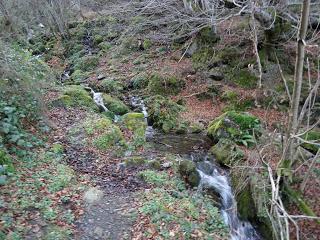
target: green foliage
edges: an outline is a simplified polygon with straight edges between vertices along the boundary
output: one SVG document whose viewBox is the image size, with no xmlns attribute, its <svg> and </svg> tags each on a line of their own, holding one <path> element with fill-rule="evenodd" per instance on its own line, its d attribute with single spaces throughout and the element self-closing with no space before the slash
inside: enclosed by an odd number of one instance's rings
<svg viewBox="0 0 320 240">
<path fill-rule="evenodd" d="M 121 115 L 125 114 L 130 111 L 129 110 L 128 106 L 127 106 L 120 100 L 116 98 L 106 94 L 103 94 L 103 98 L 105 106 L 111 111 L 115 114 L 117 115 Z"/>
<path fill-rule="evenodd" d="M 153 73 L 155 74 L 152 74 L 149 80 L 148 86 L 148 90 L 152 93 L 154 93 L 162 95 L 170 95 L 179 93 L 184 86 L 185 83 L 182 80 L 175 76 L 162 76 L 157 73 Z"/>
<path fill-rule="evenodd" d="M 74 71 L 71 76 L 71 80 L 75 82 L 75 83 L 79 83 L 86 82 L 84 81 L 88 78 L 89 74 L 86 72 L 82 72 L 84 71 L 78 69 Z"/>
<path fill-rule="evenodd" d="M 148 49 L 151 48 L 152 44 L 152 41 L 149 39 L 144 39 L 143 43 L 143 47 L 144 49 Z"/>
<path fill-rule="evenodd" d="M 61 107 L 83 107 L 97 111 L 98 109 L 97 105 L 94 102 L 90 95 L 83 87 L 75 85 L 71 85 L 67 87 L 66 87 L 64 91 L 62 96 L 52 102 L 53 107 L 54 106 Z"/>
<path fill-rule="evenodd" d="M 210 123 L 208 127 L 208 136 L 217 141 L 221 138 L 228 138 L 241 144 L 247 146 L 251 145 L 255 143 L 256 138 L 258 138 L 261 132 L 261 127 L 260 120 L 254 116 L 244 112 L 229 111 L 223 114 Z"/>
<path fill-rule="evenodd" d="M 160 186 L 166 184 L 168 180 L 169 179 L 167 174 L 151 170 L 147 170 L 139 172 L 139 177 L 143 179 L 146 182 L 150 184 L 155 184 L 153 185 Z"/>
<path fill-rule="evenodd" d="M 244 155 L 244 154 L 240 148 L 230 140 L 226 139 L 220 139 L 219 142 L 212 147 L 210 148 L 209 152 L 214 155 L 216 160 L 221 164 L 228 166 L 234 166 L 236 162 L 243 159 Z"/>
<path fill-rule="evenodd" d="M 193 237 L 198 236 L 202 239 L 212 239 L 210 235 L 218 236 L 222 239 L 227 239 L 228 235 L 227 228 L 224 223 L 217 207 L 213 206 L 209 199 L 193 192 L 187 191 L 182 180 L 176 177 L 171 177 L 165 172 L 159 172 L 148 170 L 139 173 L 148 183 L 154 184 L 157 187 L 146 193 L 142 197 L 143 204 L 140 210 L 141 215 L 149 217 L 157 233 L 163 239 L 193 239 Z M 197 235 L 200 231 L 201 235 Z"/>
<path fill-rule="evenodd" d="M 118 126 L 112 124 L 111 120 L 107 118 L 103 117 L 101 118 L 97 117 L 96 119 L 95 117 L 85 121 L 80 127 L 81 128 L 85 130 L 85 132 L 88 136 L 89 137 L 85 139 L 88 143 L 92 142 L 93 146 L 94 146 L 100 150 L 107 150 L 114 146 L 118 144 L 122 144 L 123 136 L 121 131 Z"/>
<path fill-rule="evenodd" d="M 107 93 L 112 93 L 114 94 L 122 91 L 123 90 L 123 86 L 121 82 L 110 78 L 108 78 L 98 82 L 100 83 L 95 87 L 99 90 L 99 91 Z"/>
<path fill-rule="evenodd" d="M 235 71 L 232 76 L 232 80 L 240 86 L 246 88 L 252 88 L 256 87 L 258 79 L 256 79 L 258 78 L 246 69 L 240 69 L 242 70 Z"/>
<path fill-rule="evenodd" d="M 179 114 L 184 108 L 176 103 L 169 99 L 159 95 L 156 95 L 149 98 L 148 98 L 146 102 L 149 110 L 149 118 L 155 127 L 162 129 L 164 132 L 168 132 L 174 129 L 178 126 L 179 122 Z"/>
<path fill-rule="evenodd" d="M 99 62 L 99 57 L 97 56 L 85 56 L 79 59 L 78 59 L 74 67 L 77 71 L 77 69 L 84 71 L 83 72 L 91 71 L 95 69 L 98 66 Z"/>
<path fill-rule="evenodd" d="M 303 143 L 302 146 L 303 147 L 307 149 L 315 154 L 317 153 L 317 152 L 320 148 L 320 131 L 314 130 L 312 130 L 302 136 L 303 139 L 308 141 L 311 143 Z"/>
<path fill-rule="evenodd" d="M 143 89 L 147 87 L 149 82 L 149 78 L 148 78 L 147 74 L 143 73 L 141 73 L 137 75 L 131 79 L 133 88 L 136 89 Z"/>
<path fill-rule="evenodd" d="M 18 151 L 22 154 L 26 153 L 25 149 L 28 149 L 40 143 L 37 139 L 26 131 L 26 127 L 30 127 L 32 123 L 35 128 L 41 118 L 40 91 L 42 85 L 44 81 L 45 75 L 50 76 L 49 68 L 40 60 L 32 56 L 30 52 L 21 50 L 18 46 L 8 46 L 1 42 L 0 43 L 0 145 L 10 146 L 10 151 Z M 28 122 L 30 126 L 26 126 L 26 122 Z"/>
<path fill-rule="evenodd" d="M 76 200 L 79 193 L 80 186 L 76 181 L 73 170 L 66 165 L 62 164 L 53 152 L 43 152 L 41 151 L 37 154 L 33 155 L 31 161 L 25 161 L 21 164 L 17 165 L 15 172 L 14 181 L 8 181 L 7 185 L 3 186 L 1 190 L 0 200 L 1 206 L 6 206 L 6 210 L 1 215 L 1 222 L 3 223 L 0 229 L 9 235 L 1 239 L 25 239 L 27 235 L 30 237 L 30 227 L 39 226 L 42 239 L 68 239 L 66 233 L 71 234 L 73 230 L 70 224 L 74 224 L 74 219 L 70 216 L 66 219 L 65 212 L 69 215 L 75 214 L 75 209 L 79 208 L 80 202 Z M 63 223 L 65 227 L 63 229 L 65 235 L 61 238 L 57 235 L 53 237 L 53 230 L 50 238 L 46 238 L 54 227 L 56 235 L 61 229 L 55 224 L 58 222 Z M 65 204 L 56 197 L 60 195 L 63 198 L 73 199 L 72 207 Z M 32 214 L 36 215 L 39 221 L 29 224 L 28 220 Z M 43 232 L 41 226 L 37 225 L 41 222 L 46 226 L 47 231 Z M 9 238 L 14 236 L 9 232 L 15 232 L 16 238 Z M 59 195 L 54 194 L 60 191 Z"/>
</svg>

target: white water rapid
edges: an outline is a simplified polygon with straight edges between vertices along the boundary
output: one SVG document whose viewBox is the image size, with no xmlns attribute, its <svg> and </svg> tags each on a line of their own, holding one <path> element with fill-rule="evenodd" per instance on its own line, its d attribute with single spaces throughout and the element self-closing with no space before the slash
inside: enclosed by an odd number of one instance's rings
<svg viewBox="0 0 320 240">
<path fill-rule="evenodd" d="M 200 191 L 205 188 L 208 189 L 213 190 L 220 195 L 222 208 L 222 215 L 225 223 L 229 226 L 232 240 L 260 240 L 261 238 L 250 223 L 245 221 L 241 221 L 238 217 L 237 209 L 237 205 L 230 185 L 227 176 L 220 174 L 216 166 L 214 166 L 210 161 L 205 161 L 198 165 L 197 171 L 199 172 L 201 178 L 199 186 Z"/>
</svg>

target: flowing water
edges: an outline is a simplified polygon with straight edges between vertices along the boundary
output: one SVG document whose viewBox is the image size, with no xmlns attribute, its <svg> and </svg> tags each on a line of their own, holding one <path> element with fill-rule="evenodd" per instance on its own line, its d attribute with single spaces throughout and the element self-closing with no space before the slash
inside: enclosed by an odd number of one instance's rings
<svg viewBox="0 0 320 240">
<path fill-rule="evenodd" d="M 200 192 L 205 189 L 213 192 L 219 195 L 221 200 L 221 208 L 222 216 L 226 225 L 228 225 L 230 229 L 231 240 L 258 240 L 262 239 L 256 231 L 254 227 L 249 222 L 240 220 L 238 216 L 237 208 L 237 204 L 230 184 L 228 175 L 226 171 L 222 170 L 219 166 L 214 163 L 214 159 L 208 160 L 208 156 L 206 154 L 206 150 L 211 144 L 210 140 L 205 135 L 197 134 L 184 134 L 180 135 L 172 134 L 164 134 L 157 132 L 150 126 L 147 127 L 146 135 L 149 142 L 154 144 L 154 148 L 160 151 L 175 153 L 189 158 L 197 163 L 197 170 L 201 179 L 197 190 Z M 144 115 L 146 123 L 148 123 L 148 112 L 143 100 L 138 97 L 132 97 L 130 102 L 133 108 L 140 110 Z"/>
</svg>

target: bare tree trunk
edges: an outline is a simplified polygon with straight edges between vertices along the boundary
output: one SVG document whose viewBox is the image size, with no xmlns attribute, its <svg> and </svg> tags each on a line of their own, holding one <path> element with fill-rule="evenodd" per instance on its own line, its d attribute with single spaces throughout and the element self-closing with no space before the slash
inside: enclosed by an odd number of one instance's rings
<svg viewBox="0 0 320 240">
<path fill-rule="evenodd" d="M 0 0 L 0 13 L 1 11 L 4 17 L 5 21 L 6 26 L 7 25 L 10 25 L 11 23 L 11 19 L 8 11 L 4 3 L 4 0 Z"/>
<path fill-rule="evenodd" d="M 294 139 L 290 137 L 290 134 L 295 135 L 298 129 L 298 123 L 299 105 L 301 93 L 301 89 L 303 78 L 303 70 L 305 51 L 305 40 L 308 27 L 308 21 L 310 9 L 310 0 L 303 0 L 302 13 L 299 29 L 299 32 L 297 40 L 297 53 L 295 66 L 294 81 L 294 89 L 292 99 L 292 103 L 291 108 L 289 114 L 288 140 L 287 155 L 286 153 L 287 159 L 291 159 L 290 167 L 292 163 L 293 150 L 294 146 Z"/>
</svg>

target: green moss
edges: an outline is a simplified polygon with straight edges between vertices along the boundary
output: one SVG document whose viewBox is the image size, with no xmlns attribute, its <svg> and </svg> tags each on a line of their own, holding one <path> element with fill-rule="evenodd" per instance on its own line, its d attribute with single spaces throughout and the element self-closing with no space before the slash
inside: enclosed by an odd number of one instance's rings
<svg viewBox="0 0 320 240">
<path fill-rule="evenodd" d="M 161 164 L 159 160 L 150 160 L 152 161 L 148 161 L 148 166 L 153 169 L 157 170 L 161 169 Z"/>
<path fill-rule="evenodd" d="M 193 187 L 197 187 L 199 184 L 200 180 L 200 176 L 197 170 L 196 165 L 193 161 L 189 160 L 183 160 L 179 162 L 178 171 L 185 180 Z"/>
<path fill-rule="evenodd" d="M 145 49 L 149 49 L 152 45 L 152 41 L 149 39 L 145 39 L 143 42 L 143 48 Z"/>
<path fill-rule="evenodd" d="M 75 67 L 73 68 L 81 70 L 85 72 L 94 70 L 98 65 L 99 63 L 99 57 L 97 56 L 85 56 L 77 60 Z"/>
<path fill-rule="evenodd" d="M 122 118 L 122 120 L 125 126 L 130 130 L 134 130 L 138 128 L 145 127 L 146 127 L 146 125 L 143 113 L 126 113 Z"/>
<path fill-rule="evenodd" d="M 164 132 L 168 132 L 174 129 L 176 129 L 179 124 L 179 114 L 184 108 L 176 103 L 169 99 L 159 95 L 155 95 L 147 99 L 146 103 L 149 110 L 149 120 L 152 122 L 153 126 L 163 130 Z"/>
<path fill-rule="evenodd" d="M 240 86 L 246 88 L 255 88 L 257 84 L 258 80 L 258 78 L 250 72 L 249 71 L 245 69 L 240 69 L 242 70 L 235 71 L 233 75 L 232 76 L 232 80 Z"/>
<path fill-rule="evenodd" d="M 51 151 L 56 154 L 62 154 L 64 152 L 64 148 L 63 145 L 56 143 L 51 146 Z"/>
<path fill-rule="evenodd" d="M 126 166 L 131 167 L 137 166 L 144 165 L 146 162 L 145 158 L 137 156 L 138 157 L 131 157 L 125 160 L 125 162 Z"/>
<path fill-rule="evenodd" d="M 97 45 L 103 42 L 104 40 L 103 36 L 99 35 L 95 35 L 93 41 L 95 45 Z"/>
<path fill-rule="evenodd" d="M 254 143 L 255 138 L 258 138 L 261 131 L 261 127 L 259 119 L 254 116 L 244 112 L 229 111 L 223 114 L 214 120 L 209 124 L 207 132 L 208 136 L 212 138 L 213 140 L 217 141 L 221 138 L 228 138 L 245 145 L 247 145 L 250 143 Z"/>
<path fill-rule="evenodd" d="M 193 123 L 191 124 L 190 124 L 189 128 L 189 132 L 192 133 L 199 133 L 203 131 L 204 129 L 204 128 L 203 124 L 197 123 Z"/>
<path fill-rule="evenodd" d="M 100 42 L 102 43 L 98 44 L 99 49 L 104 52 L 108 52 L 108 50 L 112 48 L 112 45 L 110 43 L 106 42 Z"/>
<path fill-rule="evenodd" d="M 312 142 L 314 142 L 314 144 L 310 143 L 303 143 L 302 146 L 303 147 L 308 150 L 315 154 L 316 154 L 320 147 L 320 131 L 314 130 L 312 130 L 302 136 L 303 139 Z"/>
<path fill-rule="evenodd" d="M 255 209 L 255 208 L 253 205 L 254 201 L 252 197 L 252 194 L 250 190 L 250 188 L 248 185 L 236 196 L 237 202 L 237 207 L 239 214 L 240 215 L 242 219 L 248 220 L 250 219 L 254 219 L 256 214 Z"/>
<path fill-rule="evenodd" d="M 84 124 L 84 128 L 87 134 L 92 135 L 96 132 L 106 130 L 110 127 L 112 126 L 112 122 L 110 119 L 106 118 L 101 118 L 97 119 L 91 120 L 85 122 Z"/>
<path fill-rule="evenodd" d="M 76 83 L 81 83 L 85 81 L 88 77 L 89 74 L 86 72 L 81 72 L 83 71 L 78 69 L 74 71 L 71 76 L 72 81 L 74 81 Z"/>
<path fill-rule="evenodd" d="M 99 82 L 95 87 L 100 91 L 107 93 L 117 93 L 123 90 L 123 86 L 122 83 L 116 80 L 109 78 L 99 81 Z"/>
<path fill-rule="evenodd" d="M 147 170 L 139 172 L 138 176 L 148 183 L 153 184 L 158 186 L 162 186 L 166 183 L 168 182 L 169 178 L 167 174 L 165 173 L 158 172 L 151 170 Z"/>
<path fill-rule="evenodd" d="M 121 140 L 123 140 L 123 136 L 121 131 L 118 126 L 112 125 L 105 129 L 102 134 L 96 137 L 93 141 L 93 145 L 100 150 L 107 150 L 111 147 L 116 145 L 116 144 L 120 143 Z"/>
<path fill-rule="evenodd" d="M 184 82 L 180 79 L 175 76 L 164 76 L 157 74 L 159 73 L 155 73 L 153 74 L 152 74 L 149 80 L 148 86 L 148 90 L 152 93 L 154 93 L 164 95 L 170 95 L 179 93 L 184 86 Z"/>
<path fill-rule="evenodd" d="M 316 216 L 315 212 L 314 212 L 303 198 L 303 197 L 300 192 L 294 190 L 288 186 L 285 187 L 285 192 L 287 195 L 290 201 L 294 202 L 302 212 L 308 216 L 316 217 Z M 317 223 L 320 224 L 320 220 L 317 220 Z"/>
<path fill-rule="evenodd" d="M 136 89 L 143 89 L 147 87 L 149 82 L 149 79 L 146 73 L 141 73 L 137 75 L 131 79 L 133 88 Z"/>
<path fill-rule="evenodd" d="M 89 108 L 93 110 L 98 110 L 98 108 L 91 97 L 87 91 L 80 86 L 72 85 L 71 85 L 67 87 L 63 93 L 63 95 L 56 100 L 55 99 L 52 103 L 53 106 L 64 107 L 84 107 Z"/>
<path fill-rule="evenodd" d="M 195 69 L 199 69 L 206 68 L 209 62 L 213 61 L 218 58 L 215 56 L 215 52 L 213 48 L 211 47 L 202 47 L 192 55 L 192 60 L 193 66 Z"/>
<path fill-rule="evenodd" d="M 109 96 L 111 95 L 103 94 L 103 97 L 104 103 L 109 110 L 113 112 L 113 113 L 118 115 L 122 115 L 128 112 L 129 112 L 129 108 L 123 102 L 116 98 Z"/>
<path fill-rule="evenodd" d="M 218 143 L 213 146 L 209 151 L 209 153 L 213 154 L 216 160 L 221 164 L 228 166 L 233 166 L 237 161 L 241 160 L 244 156 L 244 154 L 241 149 L 230 140 L 224 139 L 220 139 Z"/>
<path fill-rule="evenodd" d="M 238 94 L 235 92 L 231 90 L 228 90 L 226 91 L 222 94 L 221 99 L 225 101 L 236 101 L 234 100 L 238 99 Z"/>
</svg>

